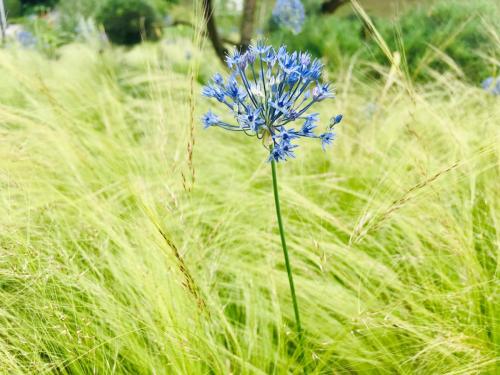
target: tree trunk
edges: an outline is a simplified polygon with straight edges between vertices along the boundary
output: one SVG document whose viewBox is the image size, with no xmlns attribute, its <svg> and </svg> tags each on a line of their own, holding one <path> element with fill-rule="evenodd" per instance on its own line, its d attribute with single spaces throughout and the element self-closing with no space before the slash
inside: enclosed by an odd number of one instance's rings
<svg viewBox="0 0 500 375">
<path fill-rule="evenodd" d="M 220 60 L 224 63 L 227 51 L 222 42 L 219 36 L 214 16 L 214 12 L 212 0 L 203 0 L 203 12 L 205 20 L 208 35 L 210 39 L 216 53 Z"/>
<path fill-rule="evenodd" d="M 245 0 L 244 3 L 243 13 L 242 17 L 240 33 L 241 38 L 240 41 L 240 47 L 242 51 L 246 51 L 250 45 L 253 34 L 254 24 L 256 9 L 256 0 Z"/>
<path fill-rule="evenodd" d="M 323 1 L 321 8 L 321 12 L 323 13 L 330 14 L 335 12 L 339 7 L 347 2 L 347 0 L 328 0 L 324 2 Z"/>
</svg>

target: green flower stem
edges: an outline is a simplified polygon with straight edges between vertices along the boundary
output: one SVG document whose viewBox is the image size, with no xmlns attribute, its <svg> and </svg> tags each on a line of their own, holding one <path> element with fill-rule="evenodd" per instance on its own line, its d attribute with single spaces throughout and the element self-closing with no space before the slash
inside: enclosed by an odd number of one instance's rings
<svg viewBox="0 0 500 375">
<path fill-rule="evenodd" d="M 272 169 L 273 187 L 276 212 L 279 228 L 280 233 L 281 241 L 290 288 L 292 299 L 297 331 L 299 340 L 300 346 L 302 346 L 302 327 L 301 327 L 299 311 L 293 278 L 285 236 L 284 228 L 281 214 L 279 197 L 278 188 L 278 184 L 276 170 L 276 163 L 274 159 L 271 162 Z"/>
</svg>

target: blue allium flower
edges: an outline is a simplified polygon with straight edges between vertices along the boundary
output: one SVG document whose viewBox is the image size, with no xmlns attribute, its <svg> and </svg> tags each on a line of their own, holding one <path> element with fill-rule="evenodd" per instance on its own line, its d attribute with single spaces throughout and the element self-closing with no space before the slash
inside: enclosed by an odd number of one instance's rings
<svg viewBox="0 0 500 375">
<path fill-rule="evenodd" d="M 30 48 L 35 46 L 37 42 L 37 40 L 35 36 L 30 32 L 26 30 L 22 30 L 18 32 L 16 36 L 18 41 L 23 47 Z"/>
<path fill-rule="evenodd" d="M 164 26 L 172 26 L 174 23 L 174 19 L 170 14 L 163 16 L 163 22 Z"/>
<path fill-rule="evenodd" d="M 211 127 L 211 126 L 216 125 L 220 122 L 220 120 L 218 116 L 209 111 L 202 117 L 202 121 L 205 129 L 206 128 Z"/>
<path fill-rule="evenodd" d="M 274 21 L 280 26 L 289 29 L 297 35 L 302 29 L 303 24 L 305 19 L 305 14 L 304 7 L 300 0 L 277 0 L 274 8 L 272 12 L 272 16 Z"/>
<path fill-rule="evenodd" d="M 334 139 L 335 138 L 335 134 L 331 132 L 326 132 L 328 133 L 323 133 L 320 137 L 322 145 L 322 148 L 325 149 L 327 145 L 330 145 Z"/>
<path fill-rule="evenodd" d="M 244 134 L 262 139 L 264 144 L 269 151 L 269 160 L 282 161 L 295 157 L 296 141 L 300 138 L 311 138 L 320 140 L 323 149 L 333 141 L 335 136 L 334 127 L 342 121 L 342 115 L 336 115 L 330 121 L 325 133 L 319 135 L 315 133 L 319 119 L 319 113 L 308 113 L 313 105 L 334 96 L 331 85 L 319 82 L 323 66 L 320 61 L 312 58 L 308 53 L 289 53 L 284 45 L 277 50 L 259 41 L 243 54 L 236 50 L 226 58 L 227 64 L 231 71 L 229 77 L 225 79 L 219 74 L 215 74 L 208 84 L 202 88 L 202 94 L 223 104 L 235 120 L 232 124 L 224 121 L 210 110 L 203 116 L 202 121 L 205 128 L 217 126 L 227 130 L 243 132 Z M 293 127 L 293 122 L 298 124 Z"/>
<path fill-rule="evenodd" d="M 483 81 L 481 85 L 483 89 L 492 94 L 496 96 L 500 94 L 500 77 L 496 77 L 496 78 L 492 77 L 488 77 Z"/>
</svg>

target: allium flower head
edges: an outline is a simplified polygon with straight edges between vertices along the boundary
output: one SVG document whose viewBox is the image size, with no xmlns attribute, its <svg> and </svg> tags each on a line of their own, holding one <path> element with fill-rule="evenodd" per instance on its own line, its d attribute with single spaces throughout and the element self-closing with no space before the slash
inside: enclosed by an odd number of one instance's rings
<svg viewBox="0 0 500 375">
<path fill-rule="evenodd" d="M 19 43 L 24 47 L 29 48 L 33 47 L 37 44 L 37 40 L 35 36 L 30 32 L 26 30 L 22 30 L 18 32 L 16 36 Z"/>
<path fill-rule="evenodd" d="M 303 5 L 300 0 L 277 0 L 274 8 L 272 12 L 272 16 L 274 21 L 280 26 L 289 29 L 297 35 L 302 29 L 303 24 L 305 19 L 305 13 Z"/>
<path fill-rule="evenodd" d="M 323 134 L 315 134 L 320 114 L 309 112 L 312 106 L 321 101 L 335 97 L 330 84 L 320 83 L 322 64 L 317 60 L 312 60 L 308 53 L 289 53 L 284 45 L 277 51 L 260 41 L 243 54 L 235 51 L 227 57 L 227 64 L 231 72 L 226 80 L 219 74 L 215 74 L 212 79 L 202 90 L 202 95 L 216 100 L 224 105 L 235 120 L 233 124 L 222 121 L 220 117 L 210 111 L 203 116 L 202 121 L 205 128 L 217 126 L 227 130 L 236 131 L 262 139 L 264 144 L 269 150 L 269 160 L 284 161 L 295 156 L 296 141 L 300 138 L 319 139 L 323 148 L 331 144 L 335 137 L 334 128 L 342 119 L 342 114 L 332 117 Z"/>
<path fill-rule="evenodd" d="M 483 81 L 481 85 L 483 89 L 487 91 L 496 96 L 500 94 L 500 77 L 495 78 L 493 77 L 488 77 Z"/>
</svg>

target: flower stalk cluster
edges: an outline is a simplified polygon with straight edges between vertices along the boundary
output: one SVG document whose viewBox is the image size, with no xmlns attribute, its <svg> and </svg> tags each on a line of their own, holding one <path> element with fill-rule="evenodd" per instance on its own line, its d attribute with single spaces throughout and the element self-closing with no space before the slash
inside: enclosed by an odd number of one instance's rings
<svg viewBox="0 0 500 375">
<path fill-rule="evenodd" d="M 246 53 L 241 53 L 237 50 L 227 56 L 226 62 L 230 70 L 230 75 L 226 80 L 219 74 L 215 74 L 210 83 L 203 88 L 202 95 L 214 99 L 226 106 L 234 119 L 234 123 L 227 122 L 210 110 L 201 118 L 205 128 L 216 126 L 226 130 L 239 132 L 261 139 L 269 152 L 269 161 L 284 161 L 295 157 L 296 141 L 300 138 L 310 138 L 320 140 L 323 149 L 333 141 L 335 136 L 334 128 L 342 119 L 342 115 L 337 115 L 332 118 L 325 132 L 318 134 L 314 133 L 319 119 L 319 114 L 310 111 L 314 105 L 327 99 L 335 97 L 330 83 L 320 83 L 323 66 L 319 59 L 314 59 L 306 52 L 288 52 L 284 45 L 276 51 L 273 47 L 257 41 Z"/>
<path fill-rule="evenodd" d="M 294 34 L 298 34 L 302 29 L 303 24 L 305 20 L 305 12 L 303 4 L 300 0 L 277 0 L 273 9 L 272 14 L 272 18 L 277 25 L 284 28 L 290 29 Z"/>
</svg>

